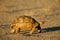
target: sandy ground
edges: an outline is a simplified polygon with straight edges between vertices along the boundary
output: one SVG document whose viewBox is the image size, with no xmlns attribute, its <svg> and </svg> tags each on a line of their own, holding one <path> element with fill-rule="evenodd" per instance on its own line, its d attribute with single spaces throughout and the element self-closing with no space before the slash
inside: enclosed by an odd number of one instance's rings
<svg viewBox="0 0 60 40">
<path fill-rule="evenodd" d="M 60 40 L 60 0 L 0 0 L 0 40 Z M 42 21 L 46 22 L 42 25 L 41 24 L 42 32 L 43 33 L 39 33 L 35 32 L 31 35 L 29 35 L 22 33 L 14 34 L 10 34 L 10 24 L 13 20 L 19 16 L 21 15 L 25 15 L 30 16 L 36 19 L 38 22 Z"/>
</svg>

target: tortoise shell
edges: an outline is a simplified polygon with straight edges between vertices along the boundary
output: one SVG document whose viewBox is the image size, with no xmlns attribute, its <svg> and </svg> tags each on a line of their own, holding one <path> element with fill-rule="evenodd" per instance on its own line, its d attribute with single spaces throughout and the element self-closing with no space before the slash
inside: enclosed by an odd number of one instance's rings
<svg viewBox="0 0 60 40">
<path fill-rule="evenodd" d="M 33 30 L 31 29 L 36 28 L 41 25 L 35 20 L 35 19 L 30 16 L 19 16 L 18 18 L 14 20 L 11 24 L 11 30 L 14 30 L 11 32 L 15 32 L 13 31 L 20 29 L 21 30 L 25 30 L 23 31 L 28 30 Z"/>
</svg>

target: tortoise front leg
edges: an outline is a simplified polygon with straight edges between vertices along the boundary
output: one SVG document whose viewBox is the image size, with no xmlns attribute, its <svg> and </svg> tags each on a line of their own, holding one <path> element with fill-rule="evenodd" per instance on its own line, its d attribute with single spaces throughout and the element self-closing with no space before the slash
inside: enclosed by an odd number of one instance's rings
<svg viewBox="0 0 60 40">
<path fill-rule="evenodd" d="M 33 24 L 33 27 L 29 34 L 32 34 L 36 28 L 38 24 L 37 22 Z"/>
<path fill-rule="evenodd" d="M 31 28 L 33 29 L 28 33 L 31 34 L 34 32 L 35 28 Z"/>
</svg>

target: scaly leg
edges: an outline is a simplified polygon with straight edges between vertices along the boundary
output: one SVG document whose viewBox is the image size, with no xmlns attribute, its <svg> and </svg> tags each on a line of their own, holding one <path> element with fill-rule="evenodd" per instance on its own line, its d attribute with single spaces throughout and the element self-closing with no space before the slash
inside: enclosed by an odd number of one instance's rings
<svg viewBox="0 0 60 40">
<path fill-rule="evenodd" d="M 34 32 L 35 28 L 31 28 L 33 29 L 28 33 L 31 34 Z"/>
</svg>

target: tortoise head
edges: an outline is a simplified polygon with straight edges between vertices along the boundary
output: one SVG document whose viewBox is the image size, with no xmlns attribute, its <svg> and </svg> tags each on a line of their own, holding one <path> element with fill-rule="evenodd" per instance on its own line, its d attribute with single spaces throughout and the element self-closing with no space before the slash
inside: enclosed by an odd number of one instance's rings
<svg viewBox="0 0 60 40">
<path fill-rule="evenodd" d="M 44 21 L 41 21 L 40 24 L 41 25 L 45 23 Z"/>
</svg>

